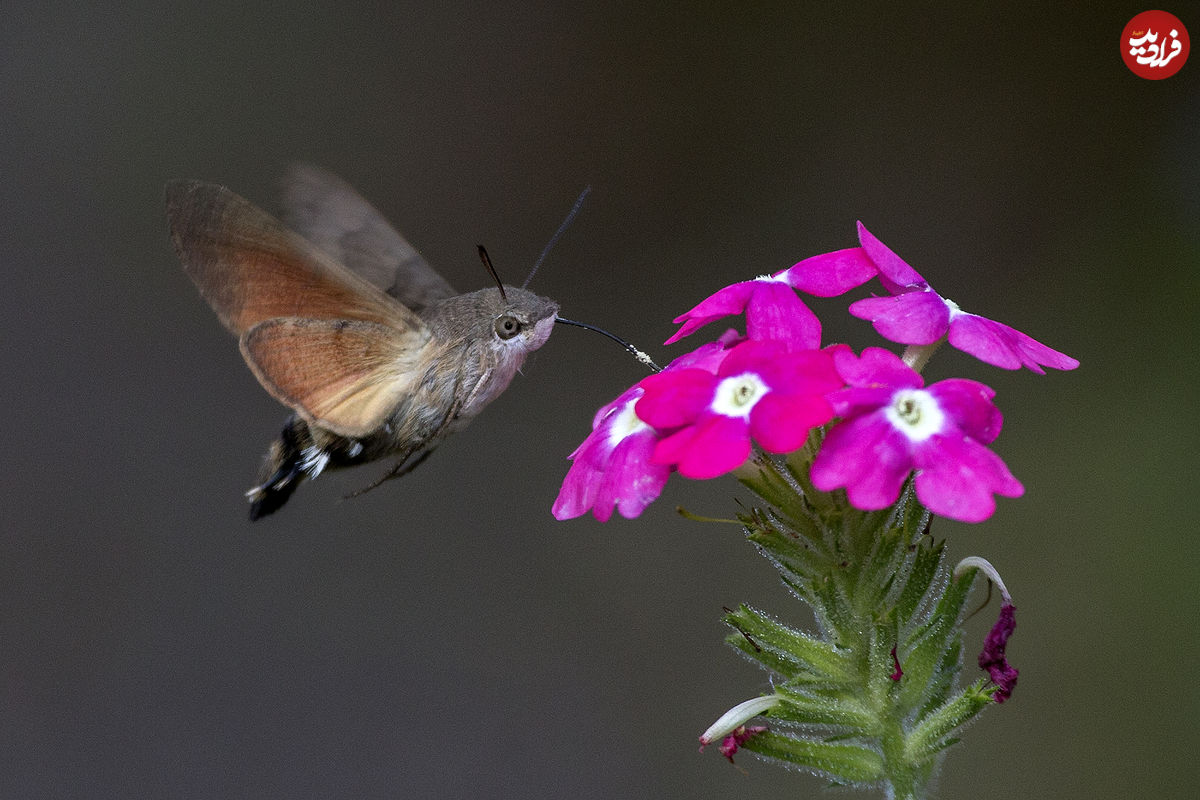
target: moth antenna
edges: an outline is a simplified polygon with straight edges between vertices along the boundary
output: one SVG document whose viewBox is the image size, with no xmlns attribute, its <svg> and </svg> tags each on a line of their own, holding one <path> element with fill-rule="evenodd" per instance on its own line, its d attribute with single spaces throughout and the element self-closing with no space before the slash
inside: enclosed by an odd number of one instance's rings
<svg viewBox="0 0 1200 800">
<path fill-rule="evenodd" d="M 579 195 L 572 208 L 555 233 L 551 238 L 536 261 L 524 282 L 520 288 L 525 289 L 530 283 L 551 249 L 573 221 L 583 205 L 585 199 L 592 189 L 591 185 L 587 185 Z"/>
<path fill-rule="evenodd" d="M 605 336 L 616 342 L 635 357 L 639 361 L 655 372 L 663 371 L 646 353 L 638 349 L 630 343 L 604 329 L 585 323 L 564 318 L 556 315 L 555 322 L 584 328 Z"/>
<path fill-rule="evenodd" d="M 477 245 L 479 255 L 486 269 L 496 282 L 503 300 L 507 302 L 506 294 L 501 280 L 491 261 L 485 248 L 483 245 Z"/>
</svg>

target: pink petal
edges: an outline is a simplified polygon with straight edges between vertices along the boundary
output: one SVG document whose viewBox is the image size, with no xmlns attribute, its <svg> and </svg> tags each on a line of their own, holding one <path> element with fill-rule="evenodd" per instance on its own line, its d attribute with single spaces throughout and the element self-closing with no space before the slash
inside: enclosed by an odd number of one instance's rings
<svg viewBox="0 0 1200 800">
<path fill-rule="evenodd" d="M 579 447 L 569 456 L 570 460 L 577 463 L 582 462 L 589 464 L 598 469 L 602 469 L 609 459 L 613 446 L 609 436 L 611 426 L 603 426 L 593 430 Z"/>
<path fill-rule="evenodd" d="M 868 281 L 877 274 L 877 268 L 860 246 L 836 251 L 816 256 L 803 260 L 784 272 L 788 284 L 798 290 L 814 296 L 829 297 L 840 295 Z"/>
<path fill-rule="evenodd" d="M 943 411 L 948 414 L 962 432 L 983 444 L 991 443 L 999 435 L 1003 422 L 1002 414 L 991 400 L 995 393 L 990 387 L 974 381 L 963 379 L 947 379 L 931 385 L 929 391 Z"/>
<path fill-rule="evenodd" d="M 580 460 L 573 462 L 565 478 L 559 493 L 552 507 L 553 516 L 559 520 L 571 519 L 582 515 L 592 508 L 594 500 L 599 490 L 598 476 L 600 472 L 588 462 Z M 611 508 L 608 513 L 596 512 L 596 518 L 606 522 L 611 514 Z"/>
<path fill-rule="evenodd" d="M 874 386 L 866 388 L 852 387 L 832 392 L 826 395 L 826 399 L 830 404 L 836 417 L 846 418 L 855 417 L 871 413 L 885 406 L 889 405 L 895 392 L 894 388 L 886 386 Z"/>
<path fill-rule="evenodd" d="M 949 341 L 951 345 L 978 358 L 986 363 L 1005 369 L 1018 369 L 1023 366 L 1039 374 L 1045 374 L 1042 365 L 1062 370 L 1074 369 L 1080 364 L 1077 360 L 1044 345 L 1019 331 L 995 321 L 972 314 L 961 312 L 952 317 L 949 324 Z"/>
<path fill-rule="evenodd" d="M 701 302 L 689 311 L 674 319 L 674 323 L 683 323 L 682 327 L 663 344 L 669 345 L 717 319 L 742 312 L 748 300 L 759 282 L 753 280 L 736 283 L 723 288 Z"/>
<path fill-rule="evenodd" d="M 608 520 L 614 505 L 625 519 L 631 519 L 636 517 L 659 496 L 670 474 L 670 467 L 652 462 L 651 457 L 658 437 L 651 432 L 646 431 L 626 437 L 617 445 L 601 481 L 593 506 L 595 516 L 602 521 Z M 602 509 L 606 512 L 601 516 Z"/>
<path fill-rule="evenodd" d="M 820 346 L 821 324 L 816 316 L 786 283 L 775 281 L 759 281 L 746 306 L 746 330 L 749 339 L 781 341 L 796 349 L 815 349 Z"/>
<path fill-rule="evenodd" d="M 599 409 L 594 416 L 592 426 L 594 430 L 602 425 L 606 419 L 623 410 L 627 404 L 632 402 L 642 395 L 644 391 L 640 384 L 635 384 L 620 395 L 613 401 Z M 570 456 L 573 460 L 583 448 L 583 444 L 577 451 Z"/>
<path fill-rule="evenodd" d="M 914 450 L 917 472 L 914 484 L 918 498 L 932 513 L 965 522 L 979 522 L 991 516 L 995 507 L 993 492 L 1015 498 L 1023 493 L 1023 487 L 1011 474 L 1000 458 L 985 446 L 965 437 L 949 435 L 933 435 Z"/>
<path fill-rule="evenodd" d="M 751 339 L 737 345 L 730 350 L 717 372 L 719 379 L 748 372 L 759 373 L 764 367 L 768 368 L 778 360 L 785 358 L 788 351 L 787 345 L 781 342 L 769 340 L 757 340 Z"/>
<path fill-rule="evenodd" d="M 905 287 L 918 287 L 922 289 L 929 287 L 922 276 L 868 231 L 860 221 L 857 226 L 860 243 L 868 256 L 878 270 L 881 279 L 890 292 L 894 294 L 895 290 Z"/>
<path fill-rule="evenodd" d="M 899 356 L 888 350 L 876 347 L 868 347 L 857 357 L 847 348 L 839 348 L 833 352 L 834 365 L 841 377 L 851 386 L 865 387 L 919 388 L 923 386 L 923 378 L 908 366 Z"/>
<path fill-rule="evenodd" d="M 660 441 L 654 452 L 653 461 L 660 463 L 677 463 L 680 474 L 692 479 L 710 479 L 724 474 L 738 467 L 749 457 L 751 450 L 747 424 L 744 419 L 717 415 L 712 415 L 692 426 Z"/>
<path fill-rule="evenodd" d="M 662 438 L 656 444 L 651 459 L 653 463 L 664 465 L 675 465 L 679 463 L 690 448 L 697 433 L 697 428 L 690 425 Z"/>
<path fill-rule="evenodd" d="M 717 380 L 713 373 L 692 367 L 676 370 L 668 370 L 649 376 L 640 382 L 645 394 L 636 403 L 635 412 L 640 419 L 662 431 L 691 423 L 710 403 Z"/>
<path fill-rule="evenodd" d="M 832 354 L 826 351 L 808 350 L 797 352 L 792 352 L 764 366 L 762 372 L 768 379 L 768 383 L 774 390 L 790 394 L 823 395 L 841 388 L 845 383 L 834 364 Z"/>
<path fill-rule="evenodd" d="M 718 376 L 722 378 L 749 372 L 758 375 L 772 390 L 795 394 L 824 394 L 841 387 L 844 382 L 834 366 L 832 352 L 808 349 L 797 351 L 778 341 L 749 340 L 738 345 L 731 350 L 718 371 Z"/>
<path fill-rule="evenodd" d="M 658 435 L 648 428 L 627 436 L 613 447 L 609 444 L 609 431 L 603 427 L 593 432 L 579 449 L 552 508 L 553 515 L 560 520 L 577 517 L 591 510 L 595 518 L 603 522 L 609 520 L 615 506 L 626 519 L 636 517 L 659 495 L 669 476 L 670 468 L 649 461 Z"/>
<path fill-rule="evenodd" d="M 676 358 L 669 363 L 663 371 L 670 371 L 687 368 L 696 368 L 715 373 L 720 364 L 733 346 L 742 340 L 742 336 L 732 329 L 728 329 L 718 340 L 704 344 L 692 351 Z"/>
<path fill-rule="evenodd" d="M 753 438 L 768 452 L 783 453 L 797 450 L 805 443 L 812 428 L 829 421 L 832 417 L 832 411 L 828 403 L 821 397 L 813 395 L 788 395 L 772 392 L 760 399 L 750 414 L 750 427 Z"/>
<path fill-rule="evenodd" d="M 810 477 L 815 487 L 825 492 L 845 486 L 850 503 L 861 510 L 876 510 L 886 508 L 896 501 L 903 484 L 913 465 L 905 437 L 890 424 L 881 411 L 843 421 L 830 429 L 811 467 Z"/>
<path fill-rule="evenodd" d="M 877 297 L 864 299 L 851 304 L 848 311 L 854 316 L 872 321 L 877 332 L 889 340 L 901 343 L 922 345 L 934 343 L 947 333 L 949 325 L 950 311 L 941 297 L 931 290 L 917 290 L 890 297 Z"/>
</svg>

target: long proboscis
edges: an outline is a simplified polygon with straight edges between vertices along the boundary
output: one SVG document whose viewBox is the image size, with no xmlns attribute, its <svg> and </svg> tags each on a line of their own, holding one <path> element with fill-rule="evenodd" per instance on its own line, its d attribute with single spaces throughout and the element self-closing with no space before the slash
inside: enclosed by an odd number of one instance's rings
<svg viewBox="0 0 1200 800">
<path fill-rule="evenodd" d="M 633 355 L 636 359 L 655 372 L 661 372 L 662 368 L 653 361 L 650 356 L 622 338 L 604 329 L 585 323 L 564 318 L 556 315 L 555 322 L 570 325 L 587 329 L 605 336 L 621 345 L 624 349 Z"/>
</svg>

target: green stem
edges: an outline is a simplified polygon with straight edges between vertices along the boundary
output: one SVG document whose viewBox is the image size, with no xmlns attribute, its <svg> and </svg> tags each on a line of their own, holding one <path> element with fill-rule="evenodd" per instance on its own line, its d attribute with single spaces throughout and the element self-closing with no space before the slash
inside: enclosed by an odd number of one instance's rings
<svg viewBox="0 0 1200 800">
<path fill-rule="evenodd" d="M 936 351 L 947 338 L 944 337 L 931 345 L 911 345 L 906 348 L 902 355 L 902 359 L 910 368 L 919 373 L 924 367 Z"/>
<path fill-rule="evenodd" d="M 929 536 L 929 515 L 907 488 L 893 509 L 866 513 L 850 507 L 842 493 L 819 493 L 806 481 L 807 464 L 795 455 L 784 464 L 760 457 L 738 477 L 771 506 L 740 515 L 750 540 L 777 566 L 787 587 L 814 610 L 819 631 L 806 634 L 744 604 L 725 619 L 736 630 L 726 641 L 773 673 L 777 702 L 763 704 L 770 729 L 747 739 L 744 748 L 799 765 L 839 782 L 880 785 L 894 798 L 926 799 L 944 749 L 954 741 L 953 732 L 989 703 L 990 695 L 980 684 L 956 693 L 954 687 L 961 665 L 961 616 L 971 581 L 951 579 L 944 562 L 944 547 Z"/>
</svg>

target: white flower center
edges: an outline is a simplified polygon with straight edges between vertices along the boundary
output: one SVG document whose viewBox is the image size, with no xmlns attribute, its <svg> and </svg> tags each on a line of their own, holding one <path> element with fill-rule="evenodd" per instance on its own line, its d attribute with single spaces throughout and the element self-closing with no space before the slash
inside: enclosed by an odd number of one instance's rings
<svg viewBox="0 0 1200 800">
<path fill-rule="evenodd" d="M 913 389 L 905 389 L 896 392 L 885 412 L 890 423 L 913 442 L 922 442 L 942 430 L 946 413 L 941 410 L 933 396 L 925 390 Z"/>
<path fill-rule="evenodd" d="M 611 419 L 611 426 L 608 433 L 608 442 L 611 447 L 615 448 L 624 438 L 649 428 L 650 427 L 635 414 L 636 397 L 629 401 L 619 410 L 613 413 Z"/>
<path fill-rule="evenodd" d="M 748 417 L 754 406 L 770 389 L 756 374 L 749 372 L 725 378 L 718 385 L 710 408 L 716 413 L 732 417 Z"/>
</svg>

